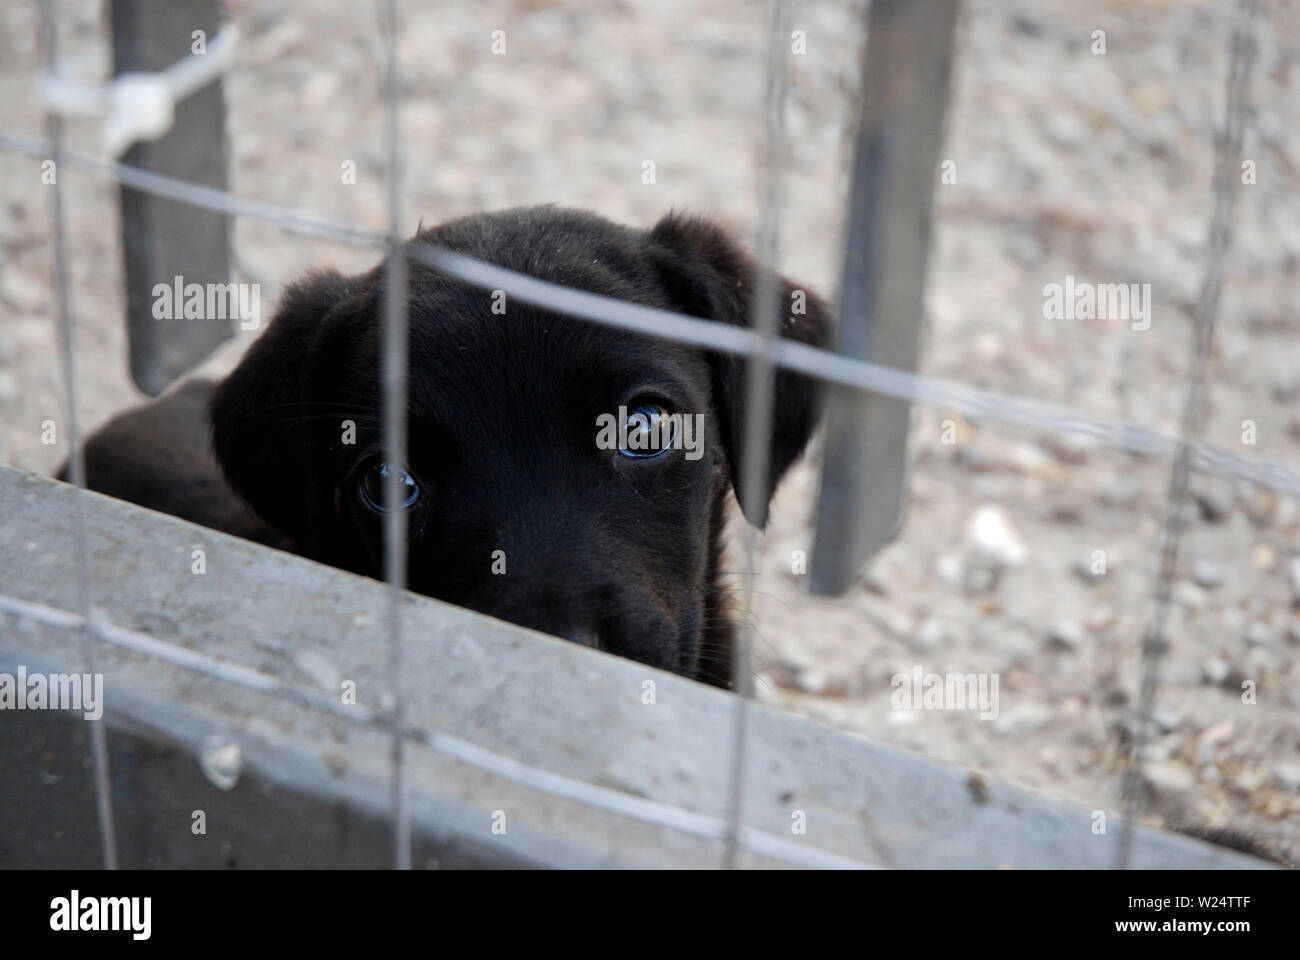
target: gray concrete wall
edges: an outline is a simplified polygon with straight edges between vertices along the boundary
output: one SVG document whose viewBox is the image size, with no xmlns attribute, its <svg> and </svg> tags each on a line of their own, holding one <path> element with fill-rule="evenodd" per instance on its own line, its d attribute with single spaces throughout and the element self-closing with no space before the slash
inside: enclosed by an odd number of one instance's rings
<svg viewBox="0 0 1300 960">
<path fill-rule="evenodd" d="M 104 672 L 113 793 L 123 866 L 384 866 L 392 863 L 389 797 L 391 736 L 381 724 L 388 688 L 384 585 L 97 495 L 84 494 L 97 670 Z M 405 603 L 408 749 L 416 866 L 712 866 L 720 863 L 733 697 L 723 692 L 419 596 Z M 1090 811 L 997 782 L 975 790 L 969 772 L 836 732 L 758 704 L 750 713 L 742 863 L 749 866 L 1022 867 L 1108 867 L 1114 862 L 1119 822 L 1095 836 Z M 77 611 L 73 488 L 0 466 L 0 672 L 83 669 L 80 635 L 63 611 Z M 0 866 L 93 866 L 100 859 L 85 724 L 78 713 L 0 711 Z M 1138 867 L 1239 867 L 1261 865 L 1248 857 L 1177 835 L 1140 830 L 1134 860 Z M 200 758 L 212 739 L 238 747 L 241 773 L 229 790 L 204 774 Z M 192 550 L 205 551 L 206 574 L 192 573 Z M 206 813 L 207 835 L 190 831 L 195 810 Z M 806 835 L 791 833 L 793 811 L 806 814 Z M 357 704 L 342 703 L 342 682 L 356 684 Z M 494 811 L 505 812 L 505 835 L 492 833 Z M 641 702 L 646 680 L 655 684 L 655 704 Z M 570 795 L 548 794 L 552 782 Z"/>
</svg>

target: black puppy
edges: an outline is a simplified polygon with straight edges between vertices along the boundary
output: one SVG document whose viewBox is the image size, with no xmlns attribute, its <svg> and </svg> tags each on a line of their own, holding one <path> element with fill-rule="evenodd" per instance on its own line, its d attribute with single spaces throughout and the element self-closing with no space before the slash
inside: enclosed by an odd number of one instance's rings
<svg viewBox="0 0 1300 960">
<path fill-rule="evenodd" d="M 369 576 L 382 577 L 385 477 L 397 475 L 410 540 L 408 583 L 413 590 L 721 686 L 729 685 L 733 640 L 728 597 L 719 577 L 726 498 L 738 486 L 745 418 L 745 361 L 547 312 L 441 275 L 412 261 L 409 276 L 409 461 L 387 464 L 383 456 L 381 367 L 385 272 L 382 264 L 358 277 L 318 272 L 287 289 L 275 319 L 230 376 L 218 386 L 196 382 L 111 423 L 86 443 L 88 484 L 95 489 Z M 748 324 L 755 311 L 756 264 L 726 232 L 704 220 L 669 215 L 648 231 L 626 228 L 586 213 L 543 207 L 467 217 L 421 233 L 410 244 L 432 244 L 565 286 L 730 324 Z M 805 446 L 817 418 L 817 389 L 809 379 L 782 371 L 777 374 L 770 462 L 760 526 L 774 485 Z M 782 279 L 777 286 L 782 336 L 820 346 L 827 339 L 827 309 L 816 296 Z M 215 460 L 207 448 L 203 403 L 207 402 Z"/>
</svg>

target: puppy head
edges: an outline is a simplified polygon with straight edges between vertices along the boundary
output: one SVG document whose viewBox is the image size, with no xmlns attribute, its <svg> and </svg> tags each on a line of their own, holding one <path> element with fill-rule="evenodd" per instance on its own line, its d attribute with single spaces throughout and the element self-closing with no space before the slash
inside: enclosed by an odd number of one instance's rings
<svg viewBox="0 0 1300 960">
<path fill-rule="evenodd" d="M 551 313 L 449 278 L 412 261 L 409 273 L 408 462 L 394 465 L 384 461 L 382 387 L 383 267 L 350 279 L 331 272 L 310 276 L 287 291 L 272 324 L 214 396 L 211 409 L 215 451 L 232 486 L 306 555 L 360 573 L 382 577 L 385 477 L 397 474 L 409 536 L 408 583 L 413 590 L 687 675 L 706 675 L 721 612 L 714 589 L 722 504 L 743 463 L 745 361 Z M 727 234 L 707 221 L 669 216 L 648 232 L 624 228 L 585 213 L 537 207 L 465 218 L 422 233 L 410 242 L 432 244 L 570 287 L 731 324 L 750 323 L 756 264 Z M 782 370 L 776 377 L 771 455 L 760 525 L 773 487 L 808 441 L 818 403 L 813 383 Z M 816 345 L 827 339 L 827 314 L 819 298 L 780 281 L 781 335 Z"/>
</svg>

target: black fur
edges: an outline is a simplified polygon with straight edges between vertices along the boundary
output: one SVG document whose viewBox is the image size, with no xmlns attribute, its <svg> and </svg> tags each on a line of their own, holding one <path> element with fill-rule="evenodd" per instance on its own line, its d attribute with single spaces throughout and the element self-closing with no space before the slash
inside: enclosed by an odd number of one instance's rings
<svg viewBox="0 0 1300 960">
<path fill-rule="evenodd" d="M 423 493 L 405 512 L 410 536 L 408 583 L 413 590 L 723 686 L 730 682 L 733 612 L 719 576 L 725 506 L 743 458 L 745 362 L 507 301 L 505 315 L 494 314 L 492 292 L 449 279 L 412 261 L 409 279 L 409 469 Z M 357 278 L 319 272 L 289 288 L 271 325 L 210 399 L 213 448 L 225 479 L 272 532 L 301 554 L 373 577 L 382 575 L 382 519 L 358 494 L 359 477 L 383 455 L 381 362 L 384 270 L 382 264 Z M 424 232 L 409 242 L 434 244 L 569 287 L 732 324 L 747 324 L 754 312 L 755 263 L 732 238 L 709 221 L 670 215 L 648 232 L 626 228 L 584 212 L 542 207 L 467 217 Z M 183 451 L 186 462 L 169 469 L 132 440 L 134 455 L 150 463 L 147 484 L 121 484 L 122 458 L 102 458 L 103 437 L 87 445 L 90 486 L 239 534 L 266 540 L 265 530 L 221 520 L 235 500 L 209 482 L 212 472 L 189 438 L 178 444 L 172 431 L 204 432 L 201 423 L 136 411 L 107 428 L 116 438 L 150 415 L 155 446 Z M 689 461 L 679 449 L 655 459 L 636 460 L 596 447 L 597 417 L 646 395 L 683 414 L 704 414 L 703 457 Z M 776 383 L 770 469 L 760 526 L 772 489 L 809 440 L 818 407 L 817 390 L 808 378 L 781 372 Z M 793 284 L 779 282 L 782 335 L 808 343 L 825 344 L 828 321 L 825 305 L 809 291 L 804 312 L 791 313 Z M 150 405 L 195 401 L 197 385 Z M 505 574 L 493 573 L 493 551 L 505 551 Z M 344 444 L 344 421 L 355 422 L 355 444 Z"/>
<path fill-rule="evenodd" d="M 288 538 L 266 523 L 229 488 L 212 452 L 207 424 L 207 406 L 215 384 L 201 380 L 190 380 L 151 403 L 119 415 L 87 439 L 84 451 L 88 487 L 107 495 L 136 503 L 207 526 L 276 547 L 290 548 Z M 67 465 L 58 472 L 58 479 L 69 480 Z"/>
</svg>

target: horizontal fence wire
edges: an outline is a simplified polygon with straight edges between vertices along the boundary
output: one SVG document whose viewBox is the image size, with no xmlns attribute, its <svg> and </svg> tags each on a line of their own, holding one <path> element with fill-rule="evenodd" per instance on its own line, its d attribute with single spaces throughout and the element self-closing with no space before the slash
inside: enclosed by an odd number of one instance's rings
<svg viewBox="0 0 1300 960">
<path fill-rule="evenodd" d="M 47 626 L 72 630 L 87 630 L 104 643 L 178 667 L 192 673 L 325 713 L 353 724 L 388 734 L 393 731 L 393 717 L 390 711 L 371 710 L 359 704 L 342 704 L 334 699 L 309 693 L 262 671 L 216 658 L 154 637 L 143 632 L 108 623 L 93 612 L 90 617 L 0 594 L 0 610 Z M 725 842 L 730 828 L 727 818 L 703 814 L 535 767 L 446 733 L 406 724 L 399 731 L 405 741 L 420 744 L 438 753 L 530 789 L 635 820 L 712 841 Z M 812 868 L 871 869 L 873 865 L 750 827 L 742 827 L 737 834 L 741 847 L 753 853 Z"/>
<path fill-rule="evenodd" d="M 1134 423 L 1090 417 L 1060 405 L 1018 397 L 856 359 L 782 338 L 773 345 L 773 364 L 827 382 L 958 412 L 972 419 L 1000 422 L 1032 430 L 1072 435 L 1117 452 L 1173 459 L 1179 447 L 1178 438 Z M 752 355 L 762 352 L 762 339 L 753 331 L 634 304 L 562 286 L 429 245 L 411 247 L 409 256 L 457 279 L 486 288 L 503 290 L 509 296 L 537 306 L 615 327 L 730 353 Z M 1250 481 L 1300 500 L 1300 469 L 1265 458 L 1247 458 L 1213 445 L 1199 444 L 1190 447 L 1193 470 Z"/>
<path fill-rule="evenodd" d="M 259 201 L 238 197 L 226 191 L 195 184 L 136 167 L 97 158 L 75 151 L 64 150 L 58 162 L 139 191 L 199 208 L 271 223 L 293 233 L 330 239 L 346 243 L 384 249 L 386 234 L 318 217 L 302 214 Z M 44 159 L 53 157 L 50 143 L 7 132 L 0 132 L 0 150 Z"/>
<path fill-rule="evenodd" d="M 1173 460 L 1179 450 L 1179 438 L 1135 423 L 1088 416 L 1066 406 L 1011 395 L 859 360 L 782 338 L 773 347 L 773 364 L 824 381 L 957 412 L 973 420 L 999 422 L 1035 431 L 1074 436 L 1113 451 Z M 406 246 L 408 257 L 464 282 L 504 292 L 508 296 L 533 305 L 599 323 L 727 353 L 757 356 L 763 349 L 761 337 L 751 330 L 632 303 L 555 284 L 425 243 Z M 285 230 L 385 250 L 388 236 L 240 197 L 65 150 L 62 162 L 136 189 L 189 204 L 275 224 Z M 1193 471 L 1253 482 L 1300 501 L 1300 468 L 1265 458 L 1245 457 L 1214 445 L 1196 444 L 1189 449 Z M 50 146 L 46 141 L 0 132 L 0 150 L 41 158 L 50 157 Z"/>
</svg>

